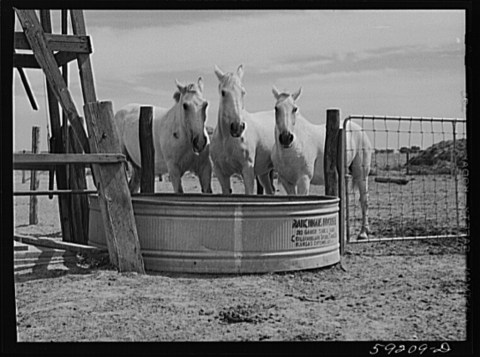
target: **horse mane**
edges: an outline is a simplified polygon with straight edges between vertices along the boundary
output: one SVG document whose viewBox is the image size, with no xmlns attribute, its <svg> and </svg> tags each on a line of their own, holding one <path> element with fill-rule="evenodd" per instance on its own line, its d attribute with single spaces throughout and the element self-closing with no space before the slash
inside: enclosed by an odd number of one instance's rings
<svg viewBox="0 0 480 357">
<path fill-rule="evenodd" d="M 186 91 L 186 92 L 193 93 L 200 93 L 199 89 L 197 84 L 193 83 L 191 84 L 189 84 L 185 87 Z M 174 100 L 178 103 L 180 99 L 181 95 L 180 91 L 178 90 L 174 92 L 173 96 Z"/>
<path fill-rule="evenodd" d="M 283 100 L 284 99 L 288 98 L 291 94 L 292 93 L 286 92 L 282 92 L 280 93 L 279 94 L 279 98 Z"/>
<path fill-rule="evenodd" d="M 279 93 L 278 96 L 277 102 L 279 102 L 284 100 L 290 96 L 291 94 L 291 93 L 284 91 L 283 91 Z"/>
<path fill-rule="evenodd" d="M 220 86 L 223 87 L 224 87 L 231 84 L 237 84 L 241 86 L 242 86 L 241 82 L 238 78 L 234 78 L 236 77 L 232 72 L 228 72 L 224 74 L 221 81 L 220 82 Z"/>
</svg>

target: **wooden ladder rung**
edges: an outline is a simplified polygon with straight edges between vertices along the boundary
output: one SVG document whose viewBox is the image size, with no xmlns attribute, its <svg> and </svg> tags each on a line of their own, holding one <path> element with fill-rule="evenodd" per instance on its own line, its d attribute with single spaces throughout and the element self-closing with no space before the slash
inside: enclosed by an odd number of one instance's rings
<svg viewBox="0 0 480 357">
<path fill-rule="evenodd" d="M 56 165 L 75 164 L 113 164 L 122 162 L 126 162 L 125 155 L 121 154 L 44 154 L 31 154 L 15 153 L 13 156 L 13 170 L 48 170 L 52 168 L 50 167 Z"/>
<path fill-rule="evenodd" d="M 96 190 L 80 190 L 66 189 L 64 190 L 60 190 L 28 191 L 14 191 L 13 194 L 15 196 L 28 196 L 49 195 L 73 194 L 96 194 L 99 192 Z"/>
</svg>

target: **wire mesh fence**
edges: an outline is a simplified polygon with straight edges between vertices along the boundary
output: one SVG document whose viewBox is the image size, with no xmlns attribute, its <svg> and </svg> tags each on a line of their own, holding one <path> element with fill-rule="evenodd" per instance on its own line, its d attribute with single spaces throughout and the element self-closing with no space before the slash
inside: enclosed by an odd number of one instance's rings
<svg viewBox="0 0 480 357">
<path fill-rule="evenodd" d="M 369 138 L 373 147 L 368 184 L 368 212 L 370 231 L 367 241 L 397 239 L 429 238 L 451 236 L 466 236 L 469 232 L 467 201 L 468 165 L 466 146 L 466 123 L 465 119 L 401 117 L 351 116 L 344 120 L 343 128 L 347 128 L 347 122 L 352 121 L 360 125 Z M 361 241 L 356 239 L 361 227 L 362 217 L 359 201 L 359 193 L 353 190 L 351 175 L 346 167 L 346 233 L 348 242 Z M 345 150 L 351 150 L 352 143 L 345 143 Z"/>
</svg>

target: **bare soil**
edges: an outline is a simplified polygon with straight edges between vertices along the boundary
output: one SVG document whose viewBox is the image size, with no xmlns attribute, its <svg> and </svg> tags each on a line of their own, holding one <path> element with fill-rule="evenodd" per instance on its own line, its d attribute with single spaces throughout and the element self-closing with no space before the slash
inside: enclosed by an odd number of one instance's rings
<svg viewBox="0 0 480 357">
<path fill-rule="evenodd" d="M 119 273 L 109 265 L 107 255 L 77 256 L 75 262 L 15 272 L 15 285 L 17 316 L 17 335 L 19 341 L 320 341 L 375 341 L 382 340 L 457 341 L 466 339 L 468 280 L 466 261 L 468 239 L 445 239 L 347 244 L 341 264 L 319 269 L 295 272 L 246 275 L 137 274 L 133 273 Z M 24 235 L 60 237 L 56 199 L 40 198 L 39 225 L 28 225 L 28 197 L 15 197 L 15 231 Z M 199 192 L 198 181 L 189 176 L 184 181 L 186 192 Z M 27 189 L 28 183 L 22 184 L 19 171 L 16 175 L 15 190 Z M 157 189 L 170 191 L 169 182 L 157 183 Z M 236 178 L 233 191 L 242 192 L 241 183 Z M 41 188 L 49 177 L 41 174 Z M 219 186 L 215 183 L 213 192 L 219 192 Z"/>
</svg>

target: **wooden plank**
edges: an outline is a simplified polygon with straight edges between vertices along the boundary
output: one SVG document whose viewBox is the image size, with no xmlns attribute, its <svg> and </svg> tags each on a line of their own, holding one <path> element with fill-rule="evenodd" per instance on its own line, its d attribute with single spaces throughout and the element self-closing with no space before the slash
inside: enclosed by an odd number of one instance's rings
<svg viewBox="0 0 480 357">
<path fill-rule="evenodd" d="M 406 185 L 410 180 L 405 178 L 401 178 L 385 177 L 375 177 L 374 181 L 376 182 L 383 183 L 394 183 L 400 185 Z"/>
<path fill-rule="evenodd" d="M 29 213 L 29 224 L 34 225 L 38 224 L 38 212 L 37 210 L 38 200 L 36 196 L 30 196 Z M 39 152 L 40 142 L 40 127 L 34 126 L 32 129 L 32 151 L 33 155 Z M 36 171 L 32 169 L 31 174 L 30 190 L 34 191 L 39 187 L 39 182 Z"/>
<path fill-rule="evenodd" d="M 65 153 L 65 148 L 62 142 L 62 137 L 59 106 L 53 90 L 47 79 L 46 81 L 47 87 L 47 94 L 50 123 L 52 134 L 50 141 L 50 153 Z M 59 216 L 60 220 L 62 233 L 62 237 L 67 241 L 72 241 L 71 237 L 73 233 L 71 225 L 71 221 L 73 213 L 70 210 L 70 198 L 67 196 L 63 196 L 58 199 Z M 69 188 L 66 176 L 66 166 L 51 167 L 49 173 L 51 177 L 56 173 L 57 188 L 61 189 L 67 189 Z M 46 33 L 50 33 L 52 29 L 50 14 L 50 10 L 40 10 L 40 14 L 42 27 Z"/>
<path fill-rule="evenodd" d="M 123 163 L 112 165 L 92 165 L 97 180 L 99 195 L 99 204 L 102 215 L 108 249 L 111 263 L 118 267 L 118 271 L 134 271 L 144 274 L 145 272 L 143 263 L 130 193 L 128 187 L 125 167 Z M 88 103 L 84 106 L 84 110 L 90 134 L 90 145 L 93 152 L 102 153 L 120 152 L 120 144 L 114 121 L 114 116 L 111 102 L 97 102 L 95 103 Z"/>
<path fill-rule="evenodd" d="M 49 154 L 13 153 L 13 165 L 14 169 L 23 164 L 26 164 L 42 166 L 68 164 L 112 164 L 126 162 L 125 155 L 121 154 L 111 153 L 85 154 L 70 153 L 66 154 L 57 153 L 53 154 Z"/>
<path fill-rule="evenodd" d="M 14 191 L 13 194 L 15 196 L 23 196 L 56 195 L 71 195 L 84 194 L 82 195 L 91 194 L 95 194 L 99 191 L 95 190 L 77 189 L 78 190 L 72 189 L 67 189 L 63 190 L 57 190 L 35 191 Z"/>
<path fill-rule="evenodd" d="M 339 204 L 339 223 L 340 253 L 341 257 L 344 253 L 345 244 L 346 240 L 346 227 L 345 223 L 346 217 L 345 213 L 346 207 L 345 195 L 346 195 L 345 168 L 345 130 L 340 127 L 338 135 L 337 160 L 338 182 L 339 180 L 338 188 L 340 201 Z"/>
<path fill-rule="evenodd" d="M 34 55 L 30 54 L 14 54 L 13 63 L 14 67 L 19 68 L 25 68 L 40 69 L 41 67 L 37 61 Z M 53 55 L 58 66 L 58 67 L 62 66 L 72 61 L 77 59 L 77 55 L 72 52 L 60 52 Z"/>
<path fill-rule="evenodd" d="M 34 10 L 27 10 L 15 9 L 20 22 L 24 31 L 26 37 L 32 49 L 36 59 L 42 68 L 48 81 L 51 86 L 56 97 L 63 109 L 68 115 L 68 119 L 74 128 L 76 136 L 80 142 L 85 152 L 91 152 L 88 143 L 88 139 L 70 93 L 62 77 L 52 52 L 48 48 L 43 31 Z"/>
<path fill-rule="evenodd" d="M 23 68 L 17 68 L 18 71 L 21 78 L 21 80 L 25 90 L 26 90 L 27 96 L 30 102 L 32 107 L 34 110 L 38 110 L 38 106 L 37 105 L 34 97 L 32 92 L 27 78 L 23 70 Z"/>
<path fill-rule="evenodd" d="M 63 242 L 53 239 L 45 237 L 33 237 L 19 234 L 15 233 L 14 236 L 15 241 L 23 243 L 37 246 L 41 246 L 50 248 L 59 249 L 69 250 L 78 253 L 106 253 L 105 249 L 95 247 L 86 245 L 67 242 Z"/>
<path fill-rule="evenodd" d="M 47 44 L 50 51 L 62 51 L 85 54 L 93 53 L 90 38 L 89 36 L 80 35 L 45 34 L 45 39 Z M 22 50 L 30 50 L 32 49 L 27 39 L 27 38 L 23 32 L 15 32 L 14 37 L 14 48 Z"/>
<path fill-rule="evenodd" d="M 70 241 L 75 243 L 88 244 L 88 233 L 89 211 L 88 196 L 86 194 L 80 195 L 70 196 L 71 223 L 72 229 L 72 236 Z M 75 190 L 83 190 L 87 189 L 85 166 L 81 165 L 69 165 L 70 174 L 69 177 L 69 187 Z M 81 148 L 76 141 L 70 141 L 69 143 L 71 152 L 75 153 L 81 151 Z M 73 135 L 73 130 L 71 126 L 69 128 L 69 136 Z"/>
<path fill-rule="evenodd" d="M 140 108 L 139 127 L 139 137 L 141 157 L 141 169 L 140 192 L 145 193 L 154 193 L 154 184 L 155 180 L 154 165 L 154 157 L 155 153 L 153 141 L 152 123 L 153 123 L 153 106 L 143 106 Z"/>
<path fill-rule="evenodd" d="M 325 195 L 334 196 L 338 197 L 338 183 L 337 162 L 338 134 L 340 126 L 340 111 L 337 109 L 327 109 L 326 133 L 324 163 L 325 187 Z"/>
<path fill-rule="evenodd" d="M 77 55 L 79 72 L 81 81 L 81 85 L 84 103 L 97 102 L 93 76 L 93 72 L 90 60 L 90 55 L 80 53 Z M 86 28 L 83 14 L 83 10 L 73 10 L 73 8 L 70 12 L 71 16 L 72 26 L 74 34 L 82 36 L 86 35 Z"/>
</svg>

